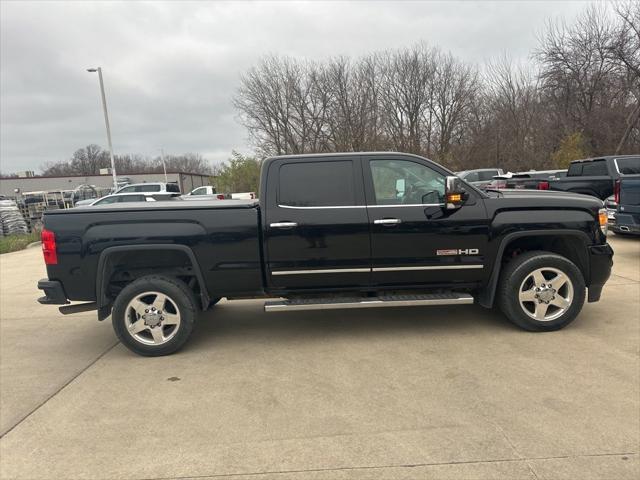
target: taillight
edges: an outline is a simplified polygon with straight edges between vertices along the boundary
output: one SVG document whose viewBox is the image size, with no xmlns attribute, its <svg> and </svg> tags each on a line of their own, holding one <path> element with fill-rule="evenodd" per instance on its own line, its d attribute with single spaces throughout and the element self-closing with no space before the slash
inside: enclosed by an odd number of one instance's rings
<svg viewBox="0 0 640 480">
<path fill-rule="evenodd" d="M 615 203 L 619 204 L 620 202 L 620 179 L 616 179 L 614 185 L 614 199 Z"/>
<path fill-rule="evenodd" d="M 218 194 L 217 193 L 216 198 L 220 200 L 224 200 L 225 198 L 224 194 Z"/>
<path fill-rule="evenodd" d="M 539 190 L 548 190 L 550 189 L 550 185 L 549 182 L 545 181 L 543 181 L 538 183 L 537 188 Z"/>
<path fill-rule="evenodd" d="M 57 265 L 57 254 L 56 241 L 54 232 L 44 229 L 43 229 L 41 233 L 42 248 L 43 252 L 44 260 L 46 265 Z"/>
</svg>

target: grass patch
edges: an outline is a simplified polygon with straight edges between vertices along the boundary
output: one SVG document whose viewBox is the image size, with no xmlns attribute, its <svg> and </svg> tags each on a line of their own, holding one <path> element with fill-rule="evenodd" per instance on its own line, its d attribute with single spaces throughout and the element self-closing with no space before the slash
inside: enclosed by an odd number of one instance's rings
<svg viewBox="0 0 640 480">
<path fill-rule="evenodd" d="M 4 237 L 0 237 L 0 254 L 7 253 L 24 249 L 29 244 L 40 240 L 39 232 L 33 232 L 29 234 L 13 235 Z"/>
</svg>

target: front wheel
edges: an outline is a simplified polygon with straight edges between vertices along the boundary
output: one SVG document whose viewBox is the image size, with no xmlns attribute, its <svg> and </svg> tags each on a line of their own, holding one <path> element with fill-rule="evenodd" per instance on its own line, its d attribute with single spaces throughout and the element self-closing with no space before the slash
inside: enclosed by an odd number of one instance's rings
<svg viewBox="0 0 640 480">
<path fill-rule="evenodd" d="M 585 301 L 585 283 L 581 272 L 577 266 L 565 257 L 547 251 L 535 251 L 522 254 L 513 259 L 505 268 L 501 275 L 501 281 L 498 294 L 499 306 L 508 319 L 522 328 L 531 331 L 549 331 L 561 329 L 573 321 L 580 312 Z"/>
<path fill-rule="evenodd" d="M 135 353 L 145 356 L 161 356 L 173 353 L 182 347 L 192 332 L 197 310 L 194 296 L 185 283 L 177 279 L 170 277 L 152 275 L 140 278 L 127 285 L 119 294 L 115 300 L 112 315 L 112 322 L 115 333 L 123 344 Z"/>
</svg>

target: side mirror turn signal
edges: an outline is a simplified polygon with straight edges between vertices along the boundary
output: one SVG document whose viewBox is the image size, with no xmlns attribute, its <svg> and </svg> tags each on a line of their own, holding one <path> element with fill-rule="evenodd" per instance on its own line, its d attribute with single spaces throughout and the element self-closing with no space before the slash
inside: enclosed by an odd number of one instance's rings
<svg viewBox="0 0 640 480">
<path fill-rule="evenodd" d="M 464 201 L 465 195 L 465 191 L 463 187 L 463 184 L 460 178 L 456 176 L 446 176 L 445 193 L 445 209 L 452 210 L 460 208 Z"/>
</svg>

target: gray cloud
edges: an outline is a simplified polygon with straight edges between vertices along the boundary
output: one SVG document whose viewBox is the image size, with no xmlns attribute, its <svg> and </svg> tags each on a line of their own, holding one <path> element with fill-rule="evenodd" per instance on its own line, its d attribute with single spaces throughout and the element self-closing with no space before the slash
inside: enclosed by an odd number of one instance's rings
<svg viewBox="0 0 640 480">
<path fill-rule="evenodd" d="M 335 55 L 360 55 L 373 51 L 404 47 L 420 41 L 439 46 L 467 60 L 478 63 L 506 52 L 516 59 L 526 60 L 546 19 L 562 15 L 569 20 L 585 7 L 585 2 L 346 2 L 192 2 L 123 2 L 0 2 L 0 106 L 0 169 L 4 172 L 38 168 L 45 162 L 68 158 L 75 149 L 91 143 L 106 145 L 97 77 L 84 71 L 89 66 L 103 66 L 116 152 L 157 155 L 161 147 L 168 153 L 199 152 L 214 162 L 227 158 L 231 150 L 250 151 L 244 128 L 238 124 L 231 102 L 241 74 L 264 55 L 275 53 L 320 60 Z"/>
</svg>

